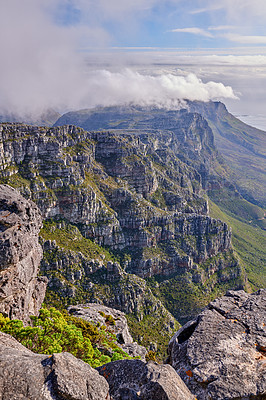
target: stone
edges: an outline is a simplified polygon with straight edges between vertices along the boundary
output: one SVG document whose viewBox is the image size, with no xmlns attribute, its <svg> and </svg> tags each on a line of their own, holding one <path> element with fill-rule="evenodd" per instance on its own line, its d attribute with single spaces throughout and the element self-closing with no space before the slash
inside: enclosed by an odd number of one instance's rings
<svg viewBox="0 0 266 400">
<path fill-rule="evenodd" d="M 266 398 L 266 290 L 261 289 L 257 293 L 248 294 L 243 291 L 230 291 L 224 296 L 210 303 L 198 317 L 185 325 L 174 335 L 169 344 L 169 362 L 181 377 L 198 400 L 253 400 L 257 399 L 261 400 Z"/>
<path fill-rule="evenodd" d="M 125 315 L 122 311 L 102 305 L 103 304 L 87 303 L 89 304 L 72 306 L 68 307 L 68 312 L 76 317 L 78 317 L 95 324 L 108 325 L 105 317 L 101 313 L 105 315 L 111 315 L 114 319 L 116 325 L 109 325 L 108 328 L 110 330 L 116 335 L 117 341 L 121 348 L 132 357 L 139 357 L 145 361 L 145 356 L 147 352 L 145 347 L 138 345 L 135 341 L 133 344 L 133 339 L 129 331 L 127 320 Z"/>
<path fill-rule="evenodd" d="M 36 354 L 27 349 L 19 343 L 12 336 L 0 332 L 0 400 L 61 400 L 65 399 L 70 400 L 110 400 L 108 383 L 98 372 L 87 364 L 68 353 L 58 353 L 51 356 Z"/>
<path fill-rule="evenodd" d="M 150 361 L 146 364 L 140 360 L 121 360 L 106 364 L 103 366 L 97 368 L 100 374 L 106 378 L 110 387 L 110 394 L 113 400 L 184 400 L 194 400 L 194 396 L 190 392 L 175 371 L 170 365 L 160 365 Z"/>
<path fill-rule="evenodd" d="M 42 223 L 42 218 L 38 207 L 31 201 L 24 198 L 14 189 L 7 185 L 0 185 L 0 312 L 11 318 L 18 318 L 28 323 L 29 315 L 37 315 L 43 301 L 45 294 L 47 282 L 47 277 L 38 277 L 39 268 L 42 255 L 42 248 L 38 241 L 38 236 Z"/>
<path fill-rule="evenodd" d="M 52 383 L 56 394 L 59 398 L 75 400 L 85 400 L 89 399 L 98 400 L 102 400 L 109 399 L 108 391 L 110 390 L 107 381 L 102 377 L 101 377 L 97 371 L 81 360 L 79 360 L 69 353 L 60 353 L 58 354 L 53 354 L 51 361 L 53 374 L 52 379 Z"/>
</svg>

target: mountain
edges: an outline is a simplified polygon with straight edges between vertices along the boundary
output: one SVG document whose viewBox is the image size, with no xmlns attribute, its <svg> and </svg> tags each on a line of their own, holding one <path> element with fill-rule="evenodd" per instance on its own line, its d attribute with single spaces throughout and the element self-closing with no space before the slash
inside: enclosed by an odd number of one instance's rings
<svg viewBox="0 0 266 400">
<path fill-rule="evenodd" d="M 207 119 L 215 137 L 215 144 L 232 171 L 231 179 L 234 183 L 241 194 L 247 200 L 262 207 L 266 207 L 265 187 L 266 189 L 266 133 L 244 123 L 228 112 L 224 104 L 217 102 L 201 103 L 203 102 L 188 102 L 190 112 L 197 112 Z"/>
<path fill-rule="evenodd" d="M 266 185 L 266 134 L 258 129 L 248 126 L 228 112 L 224 104 L 217 102 L 195 102 L 188 101 L 186 109 L 179 111 L 171 111 L 163 109 L 157 109 L 129 106 L 98 108 L 91 110 L 82 110 L 68 113 L 61 116 L 55 124 L 55 126 L 67 124 L 71 124 L 82 127 L 87 130 L 118 129 L 133 129 L 169 131 L 178 132 L 180 117 L 184 118 L 184 114 L 197 113 L 201 115 L 208 121 L 213 133 L 215 146 L 222 155 L 226 164 L 221 172 L 229 181 L 233 183 L 244 198 L 251 202 L 260 206 L 265 207 L 266 203 L 265 191 Z M 226 166 L 230 166 L 229 170 Z"/>
<path fill-rule="evenodd" d="M 265 208 L 266 179 L 265 168 L 265 133 L 243 123 L 228 112 L 223 104 L 219 102 L 187 102 L 187 109 L 177 111 L 131 106 L 99 108 L 92 110 L 83 110 L 65 114 L 55 124 L 72 123 L 88 129 L 114 130 L 121 131 L 128 129 L 133 133 L 140 131 L 158 133 L 172 133 L 182 141 L 184 136 L 182 125 L 185 120 L 193 119 L 197 115 L 202 115 L 202 131 L 211 132 L 208 136 L 213 138 L 202 152 L 197 146 L 201 141 L 200 135 L 188 143 L 188 139 L 186 135 L 187 148 L 192 150 L 190 154 L 183 152 L 184 146 L 177 146 L 174 151 L 177 156 L 185 163 L 197 169 L 201 176 L 203 187 L 211 200 L 210 205 L 210 211 L 212 216 L 227 222 L 232 227 L 233 241 L 234 247 L 242 261 L 242 264 L 248 273 L 248 277 L 251 287 L 255 289 L 266 285 L 265 254 Z"/>
<path fill-rule="evenodd" d="M 19 189 L 23 195 L 32 199 L 38 206 L 45 220 L 41 234 L 44 256 L 40 271 L 49 278 L 46 300 L 51 304 L 62 307 L 68 304 L 96 302 L 125 311 L 134 336 L 145 346 L 150 342 L 165 343 L 179 322 L 186 321 L 206 305 L 209 300 L 231 288 L 246 287 L 245 273 L 232 249 L 230 229 L 226 223 L 210 217 L 204 188 L 220 180 L 212 172 L 219 162 L 216 157 L 212 131 L 205 120 L 198 114 L 185 114 L 177 119 L 178 129 L 172 131 L 121 130 L 109 132 L 88 132 L 73 126 L 49 128 L 28 126 L 23 124 L 4 124 L 0 125 L 1 145 L 1 181 Z"/>
</svg>

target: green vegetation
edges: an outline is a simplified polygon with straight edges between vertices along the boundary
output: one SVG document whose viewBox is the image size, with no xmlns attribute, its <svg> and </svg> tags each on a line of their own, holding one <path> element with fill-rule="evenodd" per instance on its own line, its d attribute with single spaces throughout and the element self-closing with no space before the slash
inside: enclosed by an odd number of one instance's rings
<svg viewBox="0 0 266 400">
<path fill-rule="evenodd" d="M 112 332 L 107 330 L 105 326 L 98 328 L 92 324 L 84 320 L 68 315 L 66 311 L 62 313 L 54 308 L 42 308 L 38 317 L 31 316 L 32 326 L 28 326 L 24 327 L 22 321 L 18 320 L 11 320 L 0 313 L 0 330 L 13 336 L 23 345 L 35 353 L 48 354 L 56 353 L 66 351 L 88 363 L 93 367 L 97 367 L 108 362 L 131 357 L 120 348 L 115 342 L 115 336 Z M 100 347 L 101 351 L 97 348 Z"/>
<path fill-rule="evenodd" d="M 239 220 L 250 225 L 257 226 L 263 229 L 266 229 L 266 220 L 264 217 L 266 211 L 256 205 L 249 202 L 242 198 L 238 193 L 233 191 L 226 188 L 221 188 L 218 190 L 212 190 L 209 194 L 212 201 L 223 211 L 229 216 Z"/>
<path fill-rule="evenodd" d="M 156 354 L 156 358 L 161 361 L 165 359 L 167 355 L 166 351 L 169 341 L 173 335 L 181 326 L 176 320 L 173 327 L 169 330 L 167 326 L 167 322 L 164 315 L 154 317 L 152 313 L 148 315 L 144 315 L 142 319 L 137 316 L 133 314 L 126 315 L 128 324 L 132 337 L 139 343 L 145 347 L 149 348 L 150 343 L 156 343 L 158 347 Z"/>
<path fill-rule="evenodd" d="M 45 240 L 55 240 L 57 245 L 58 246 L 67 250 L 77 252 L 81 252 L 83 256 L 89 259 L 97 259 L 101 260 L 105 259 L 106 261 L 114 259 L 113 258 L 110 253 L 105 249 L 93 242 L 89 239 L 84 238 L 77 227 L 63 221 L 46 220 L 43 224 L 43 227 L 39 235 Z"/>
<path fill-rule="evenodd" d="M 241 264 L 245 268 L 250 285 L 253 290 L 257 290 L 259 288 L 266 287 L 266 275 L 265 254 L 266 232 L 259 228 L 248 223 L 244 222 L 240 218 L 244 219 L 243 212 L 241 214 L 241 207 L 238 218 L 231 212 L 226 213 L 220 209 L 217 205 L 211 201 L 209 202 L 210 208 L 210 213 L 212 217 L 220 219 L 228 224 L 232 229 L 232 240 L 234 248 L 241 260 Z M 250 205 L 245 211 L 250 213 Z"/>
<path fill-rule="evenodd" d="M 241 279 L 235 280 L 231 277 L 234 268 L 229 267 L 213 274 L 202 283 L 194 283 L 191 278 L 191 274 L 185 273 L 172 277 L 164 281 L 161 277 L 154 277 L 147 280 L 149 286 L 156 297 L 160 299 L 168 311 L 182 324 L 183 324 L 197 315 L 209 302 L 222 295 L 228 290 L 241 285 Z M 219 282 L 219 278 L 221 274 L 226 278 L 225 282 Z"/>
</svg>

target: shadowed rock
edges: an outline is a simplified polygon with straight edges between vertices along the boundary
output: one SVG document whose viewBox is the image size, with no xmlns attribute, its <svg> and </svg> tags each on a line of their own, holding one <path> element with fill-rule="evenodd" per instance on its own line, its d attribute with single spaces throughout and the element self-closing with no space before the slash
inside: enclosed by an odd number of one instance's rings
<svg viewBox="0 0 266 400">
<path fill-rule="evenodd" d="M 248 294 L 243 291 L 230 291 L 224 296 L 214 301 L 194 320 L 187 323 L 174 335 L 169 344 L 169 362 L 175 369 L 198 400 L 253 400 L 257 399 L 261 400 L 266 398 L 266 290 L 261 290 L 252 294 Z"/>
<path fill-rule="evenodd" d="M 0 185 L 0 312 L 11 318 L 17 318 L 27 322 L 30 315 L 36 315 L 44 299 L 47 282 L 47 278 L 43 277 L 37 277 L 42 256 L 42 249 L 38 241 L 38 234 L 42 225 L 42 220 L 40 212 L 36 205 L 31 201 L 24 198 L 14 189 L 6 185 Z"/>
<path fill-rule="evenodd" d="M 171 366 L 167 365 L 161 365 L 151 362 L 145 363 L 140 360 L 121 360 L 105 364 L 104 366 L 97 368 L 101 375 L 105 377 L 109 384 L 110 388 L 110 394 L 113 400 L 194 400 L 194 396 L 190 392 Z"/>
</svg>

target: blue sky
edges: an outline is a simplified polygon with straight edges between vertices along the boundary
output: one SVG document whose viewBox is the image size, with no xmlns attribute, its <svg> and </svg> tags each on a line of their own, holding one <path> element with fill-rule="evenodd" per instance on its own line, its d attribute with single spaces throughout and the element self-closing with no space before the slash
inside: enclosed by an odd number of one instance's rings
<svg viewBox="0 0 266 400">
<path fill-rule="evenodd" d="M 103 105 L 131 103 L 175 107 L 185 99 L 208 101 L 221 99 L 233 113 L 266 114 L 266 0 L 22 0 L 0 0 L 0 14 L 2 18 L 0 26 L 0 112 L 13 112 L 23 114 L 40 112 L 48 107 L 54 108 L 60 112 Z"/>
<path fill-rule="evenodd" d="M 99 34 L 99 40 L 94 40 L 94 43 L 84 40 L 80 47 L 92 46 L 139 47 L 180 48 L 190 49 L 213 48 L 211 49 L 242 47 L 260 47 L 266 45 L 266 4 L 264 0 L 189 0 L 130 0 L 126 1 L 118 0 L 62 0 L 57 3 L 57 8 L 54 14 L 57 22 L 75 27 L 81 27 L 98 30 Z"/>
</svg>

